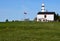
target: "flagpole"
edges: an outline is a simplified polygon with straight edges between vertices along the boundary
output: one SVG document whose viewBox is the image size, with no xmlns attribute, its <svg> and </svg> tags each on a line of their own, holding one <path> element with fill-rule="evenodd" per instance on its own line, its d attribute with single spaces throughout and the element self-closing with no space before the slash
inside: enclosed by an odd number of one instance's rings
<svg viewBox="0 0 60 41">
<path fill-rule="evenodd" d="M 26 20 L 27 16 L 26 17 L 27 13 L 25 11 L 24 14 L 24 22 Z"/>
</svg>

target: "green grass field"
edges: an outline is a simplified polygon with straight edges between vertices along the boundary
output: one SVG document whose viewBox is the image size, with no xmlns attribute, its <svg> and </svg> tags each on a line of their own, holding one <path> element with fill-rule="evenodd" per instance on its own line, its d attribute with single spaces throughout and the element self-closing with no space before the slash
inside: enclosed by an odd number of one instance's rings
<svg viewBox="0 0 60 41">
<path fill-rule="evenodd" d="M 60 23 L 58 22 L 0 22 L 0 41 L 60 41 Z"/>
</svg>

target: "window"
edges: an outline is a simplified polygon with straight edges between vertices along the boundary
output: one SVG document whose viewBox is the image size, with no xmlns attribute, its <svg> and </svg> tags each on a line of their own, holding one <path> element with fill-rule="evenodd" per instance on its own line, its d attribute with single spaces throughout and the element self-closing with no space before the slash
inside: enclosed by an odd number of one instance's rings
<svg viewBox="0 0 60 41">
<path fill-rule="evenodd" d="M 44 18 L 46 18 L 46 15 L 44 15 Z"/>
</svg>

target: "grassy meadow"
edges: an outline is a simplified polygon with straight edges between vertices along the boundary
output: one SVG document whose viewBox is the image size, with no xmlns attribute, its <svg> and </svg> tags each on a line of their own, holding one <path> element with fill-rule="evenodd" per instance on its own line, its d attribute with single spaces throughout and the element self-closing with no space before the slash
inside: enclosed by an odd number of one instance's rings
<svg viewBox="0 0 60 41">
<path fill-rule="evenodd" d="M 60 41 L 60 23 L 58 22 L 0 22 L 0 41 Z"/>
</svg>

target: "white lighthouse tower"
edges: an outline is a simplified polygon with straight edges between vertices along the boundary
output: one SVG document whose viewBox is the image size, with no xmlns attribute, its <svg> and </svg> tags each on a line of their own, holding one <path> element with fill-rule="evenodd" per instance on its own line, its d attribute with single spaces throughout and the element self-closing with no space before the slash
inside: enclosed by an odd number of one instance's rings
<svg viewBox="0 0 60 41">
<path fill-rule="evenodd" d="M 41 12 L 45 12 L 45 6 L 43 2 L 42 5 Z"/>
</svg>

